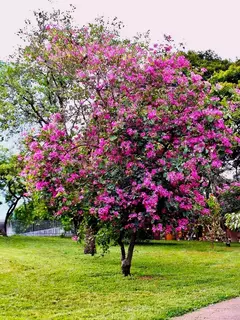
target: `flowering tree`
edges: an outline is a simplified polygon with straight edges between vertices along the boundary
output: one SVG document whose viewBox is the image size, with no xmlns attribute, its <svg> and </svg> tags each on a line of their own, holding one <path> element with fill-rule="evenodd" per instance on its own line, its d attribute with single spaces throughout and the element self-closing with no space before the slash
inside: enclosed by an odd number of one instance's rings
<svg viewBox="0 0 240 320">
<path fill-rule="evenodd" d="M 28 147 L 30 155 L 26 156 L 24 160 L 26 163 L 25 170 L 28 174 L 28 178 L 27 183 L 29 192 L 34 191 L 40 192 L 50 207 L 55 208 L 55 214 L 58 215 L 70 211 L 73 219 L 77 225 L 83 205 L 80 195 L 80 189 L 85 187 L 86 182 L 85 171 L 83 165 L 85 156 L 83 152 L 79 152 L 79 146 L 77 149 L 72 139 L 68 136 L 60 114 L 55 114 L 51 119 L 51 123 L 45 125 L 39 133 L 28 134 L 25 141 Z M 23 160 L 22 155 L 18 159 Z M 49 191 L 44 193 L 44 190 Z"/>
<path fill-rule="evenodd" d="M 203 78 L 213 84 L 212 89 L 212 93 L 221 100 L 222 105 L 227 100 L 233 101 L 239 106 L 239 97 L 240 99 L 239 90 L 240 86 L 239 82 L 240 78 L 240 72 L 239 61 L 234 61 L 236 62 L 221 59 L 217 54 L 210 50 L 203 52 L 197 52 L 189 51 L 186 55 L 193 67 L 196 67 L 200 69 L 205 69 Z M 231 155 L 227 154 L 225 160 L 224 159 L 225 165 L 221 170 L 225 170 L 225 174 L 223 176 L 231 177 L 235 180 L 239 180 L 239 175 L 240 153 L 239 146 L 236 145 Z M 229 109 L 229 112 L 226 112 L 224 117 L 228 125 L 230 125 L 234 132 L 239 135 L 240 131 L 240 109 L 239 107 L 233 110 Z M 219 184 L 218 177 L 217 178 L 216 184 Z"/>
<path fill-rule="evenodd" d="M 30 189 L 38 190 L 51 197 L 50 203 L 58 207 L 56 214 L 61 215 L 67 214 L 70 210 L 81 216 L 87 202 L 89 209 L 87 215 L 107 225 L 111 225 L 118 237 L 118 242 L 121 248 L 122 271 L 125 276 L 129 275 L 137 231 L 150 228 L 154 231 L 184 230 L 189 221 L 210 213 L 206 199 L 206 191 L 215 173 L 221 168 L 223 156 L 232 152 L 232 130 L 226 126 L 223 117 L 226 106 L 210 94 L 210 84 L 203 81 L 201 76 L 191 71 L 190 63 L 180 54 L 171 52 L 170 46 L 155 45 L 153 48 L 128 41 L 120 41 L 116 34 L 102 31 L 101 38 L 94 38 L 90 29 L 86 27 L 79 30 L 64 30 L 55 26 L 47 26 L 49 35 L 44 58 L 39 55 L 38 60 L 41 65 L 46 58 L 57 69 L 68 76 L 72 74 L 76 77 L 79 88 L 86 96 L 82 103 L 88 103 L 91 112 L 87 119 L 87 125 L 73 128 L 69 134 L 63 124 L 62 116 L 58 114 L 40 132 L 31 134 L 26 140 L 25 169 L 23 173 L 27 180 Z M 127 254 L 123 242 L 126 233 L 131 234 Z M 72 33 L 71 42 L 66 35 Z"/>
</svg>

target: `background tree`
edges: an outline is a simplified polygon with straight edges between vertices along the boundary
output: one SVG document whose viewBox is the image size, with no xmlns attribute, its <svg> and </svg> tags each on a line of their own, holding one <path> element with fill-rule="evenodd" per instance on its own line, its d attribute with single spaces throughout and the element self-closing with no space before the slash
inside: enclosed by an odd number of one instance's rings
<svg viewBox="0 0 240 320">
<path fill-rule="evenodd" d="M 13 213 L 20 201 L 24 199 L 26 190 L 20 174 L 22 168 L 18 162 L 17 156 L 11 155 L 7 155 L 5 149 L 0 155 L 0 188 L 2 192 L 5 202 L 8 206 L 8 209 L 4 221 L 1 226 L 0 230 L 3 235 L 7 235 L 7 223 L 10 217 Z"/>
<path fill-rule="evenodd" d="M 209 80 L 213 75 L 215 73 L 219 71 L 224 71 L 228 69 L 232 62 L 227 59 L 223 59 L 217 55 L 214 51 L 210 50 L 202 51 L 191 51 L 191 50 L 184 54 L 190 62 L 192 66 L 198 68 L 199 70 L 202 69 L 206 69 L 204 73 L 203 77 L 205 80 Z"/>
<path fill-rule="evenodd" d="M 225 215 L 226 219 L 226 225 L 230 230 L 237 231 L 239 232 L 240 228 L 240 215 L 239 211 L 238 213 L 232 212 L 234 213 L 228 214 Z"/>
</svg>

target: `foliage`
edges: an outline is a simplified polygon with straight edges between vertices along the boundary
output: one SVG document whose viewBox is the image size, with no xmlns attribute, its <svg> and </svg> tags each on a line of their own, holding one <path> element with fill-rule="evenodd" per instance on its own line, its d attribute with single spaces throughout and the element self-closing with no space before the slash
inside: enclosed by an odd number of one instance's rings
<svg viewBox="0 0 240 320">
<path fill-rule="evenodd" d="M 226 127 L 222 119 L 224 108 L 213 98 L 209 101 L 207 97 L 209 90 L 199 76 L 187 72 L 188 62 L 181 56 L 162 57 L 157 49 L 153 53 L 144 51 L 142 47 L 134 47 L 133 51 L 138 51 L 139 59 L 130 54 L 127 58 L 124 53 L 132 47 L 123 45 L 111 46 L 112 39 L 107 39 L 104 45 L 88 43 L 88 53 L 93 45 L 95 50 L 93 58 L 89 56 L 84 70 L 91 73 L 91 77 L 82 75 L 84 85 L 93 87 L 92 96 L 94 110 L 91 122 L 86 131 L 86 137 L 78 136 L 71 140 L 72 146 L 67 140 L 66 134 L 61 129 L 61 124 L 57 125 L 56 121 L 45 127 L 35 140 L 32 135 L 28 139 L 31 143 L 30 150 L 34 146 L 35 162 L 37 150 L 42 160 L 47 159 L 49 154 L 47 150 L 58 150 L 58 142 L 53 145 L 49 146 L 49 140 L 53 139 L 54 134 L 63 139 L 60 148 L 71 151 L 61 160 L 63 166 L 75 161 L 77 156 L 80 167 L 85 168 L 84 177 L 91 174 L 88 169 L 96 171 L 96 176 L 92 175 L 95 182 L 101 188 L 94 204 L 99 207 L 99 215 L 101 219 L 108 219 L 108 213 L 112 219 L 121 220 L 119 214 L 121 203 L 124 211 L 130 211 L 124 219 L 123 225 L 128 228 L 133 220 L 134 229 L 141 228 L 141 219 L 143 226 L 149 218 L 158 221 L 159 217 L 153 217 L 159 198 L 165 202 L 160 210 L 165 210 L 170 214 L 178 208 L 180 217 L 193 209 L 192 203 L 196 197 L 201 197 L 197 190 L 208 181 L 196 183 L 203 175 L 205 167 L 209 170 L 211 165 L 215 168 L 221 166 L 221 161 L 218 157 L 218 152 L 230 152 L 230 146 L 231 130 Z M 107 44 L 114 51 L 106 66 L 101 63 L 102 76 L 100 81 L 98 70 L 101 59 L 106 52 Z M 84 166 L 85 155 L 90 151 L 93 162 Z M 225 131 L 224 136 L 213 132 L 214 125 L 218 131 L 220 127 Z M 118 64 L 122 64 L 122 73 L 115 74 Z M 186 180 L 187 188 L 179 190 L 179 186 Z M 189 189 L 193 186 L 194 191 L 192 197 L 188 197 Z M 166 125 L 159 128 L 159 123 L 163 117 Z M 72 176 L 72 180 L 80 184 L 82 180 Z M 59 172 L 62 180 L 65 172 L 62 168 Z M 146 208 L 139 208 L 140 212 L 133 213 L 139 205 Z M 210 158 L 204 147 L 211 149 Z M 67 179 L 71 179 L 68 174 L 73 171 L 67 168 Z M 197 175 L 197 179 L 187 177 L 191 174 Z M 43 143 L 47 133 L 47 148 Z M 57 154 L 51 154 L 50 158 L 58 158 Z M 201 206 L 195 210 L 201 213 Z M 90 140 L 99 144 L 91 145 Z M 43 182 L 42 190 L 48 183 Z M 73 192 L 65 192 L 73 197 Z M 67 52 L 61 53 L 66 58 Z M 137 214 L 138 218 L 129 216 Z M 46 168 L 44 162 L 40 165 Z M 105 79 L 108 73 L 110 78 Z M 57 34 L 55 30 L 50 33 Z M 90 141 L 86 143 L 83 138 Z M 204 199 L 201 204 L 205 206 Z M 140 90 L 143 85 L 145 90 Z M 159 223 L 157 228 L 162 228 Z M 47 163 L 49 169 L 51 163 Z M 99 173 L 96 167 L 100 167 Z M 42 176 L 42 170 L 38 177 Z M 74 48 L 70 47 L 71 53 Z M 144 210 L 148 211 L 145 216 Z M 82 53 L 79 58 L 81 62 Z M 108 205 L 103 207 L 103 203 Z M 129 201 L 130 205 L 126 206 Z"/>
<path fill-rule="evenodd" d="M 6 64 L 3 69 L 2 67 L 0 80 L 1 84 L 0 95 L 0 113 L 5 116 L 0 123 L 2 130 L 8 130 L 10 134 L 17 133 L 21 130 L 26 129 L 32 125 L 42 125 L 47 122 L 50 114 L 58 111 L 57 103 L 53 93 L 54 91 L 54 85 L 53 81 L 45 80 L 46 75 L 42 74 L 40 70 L 32 70 L 31 63 L 22 62 L 20 63 L 12 63 L 14 62 Z"/>
<path fill-rule="evenodd" d="M 239 70 L 239 61 L 233 62 L 227 60 L 223 60 L 210 50 L 203 52 L 199 52 L 189 51 L 186 55 L 191 62 L 193 66 L 205 73 L 203 77 L 211 83 L 213 84 L 212 93 L 219 98 L 222 104 L 226 104 L 227 99 L 232 101 L 239 106 L 233 108 L 231 104 L 229 105 L 229 109 L 224 115 L 226 122 L 233 130 L 234 134 L 240 135 L 240 127 L 239 88 L 240 75 Z M 239 143 L 232 148 L 232 154 L 227 154 L 224 160 L 224 165 L 219 174 L 226 172 L 226 175 L 216 175 L 216 180 L 213 184 L 218 185 L 220 181 L 224 179 L 224 176 L 227 177 L 226 183 L 230 176 L 234 180 L 239 180 L 240 150 Z M 213 188 L 212 192 L 215 192 Z"/>
<path fill-rule="evenodd" d="M 27 193 L 24 179 L 20 174 L 23 167 L 21 162 L 19 162 L 18 156 L 10 154 L 7 149 L 2 149 L 0 156 L 0 189 L 3 195 L 5 202 L 8 206 L 5 218 L 5 228 L 8 221 L 11 220 L 20 220 L 23 227 L 25 227 L 32 223 L 36 220 L 43 219 L 53 219 L 53 214 L 50 208 L 47 208 L 46 204 L 43 199 L 39 197 L 37 193 L 33 193 L 31 196 Z"/>
<path fill-rule="evenodd" d="M 221 208 L 219 203 L 216 197 L 212 195 L 211 194 L 209 198 L 207 201 L 208 207 L 209 205 L 210 212 L 209 216 L 203 217 L 202 219 L 203 225 L 205 229 L 207 239 L 212 241 L 212 243 L 216 241 L 221 241 L 225 240 L 226 236 L 224 231 L 221 226 L 222 224 L 223 217 L 221 213 Z"/>
<path fill-rule="evenodd" d="M 5 197 L 7 203 L 11 202 L 13 197 L 17 197 L 23 195 L 23 194 L 25 190 L 23 185 L 21 179 L 17 173 L 21 171 L 21 169 L 18 164 L 18 160 L 16 156 L 8 154 L 8 153 L 7 149 L 1 149 L 0 158 L 0 188 L 2 191 Z"/>
<path fill-rule="evenodd" d="M 125 230 L 130 230 L 133 235 L 129 245 L 132 253 L 137 230 L 150 228 L 154 231 L 169 230 L 176 228 L 177 232 L 185 228 L 190 220 L 210 213 L 206 199 L 206 189 L 222 167 L 222 160 L 231 152 L 232 144 L 237 142 L 232 139 L 232 129 L 226 126 L 224 115 L 234 103 L 221 100 L 212 94 L 210 84 L 203 81 L 201 76 L 193 72 L 188 61 L 178 53 L 172 53 L 169 46 L 156 45 L 152 48 L 128 41 L 120 41 L 118 34 L 94 25 L 77 29 L 64 29 L 49 24 L 46 28 L 48 42 L 46 48 L 40 52 L 37 58 L 39 65 L 44 66 L 46 60 L 60 74 L 77 79 L 77 85 L 83 94 L 91 114 L 87 117 L 88 126 L 76 125 L 69 131 L 63 114 L 57 112 L 40 131 L 31 133 L 26 139 L 25 169 L 23 175 L 27 179 L 30 190 L 39 190 L 44 197 L 49 197 L 49 203 L 57 209 L 56 214 L 61 215 L 72 213 L 75 217 L 83 215 L 83 207 L 88 207 L 87 215 L 104 222 L 111 223 L 119 237 L 119 243 L 123 249 L 122 240 Z M 30 58 L 34 54 L 28 51 Z M 122 250 L 124 260 L 125 254 Z"/>
<path fill-rule="evenodd" d="M 226 83 L 224 82 L 236 84 L 240 84 L 240 66 L 239 62 L 235 63 L 232 63 L 227 70 L 219 70 L 219 71 L 214 73 L 211 79 L 211 81 L 216 83 L 217 82 Z"/>
<path fill-rule="evenodd" d="M 230 60 L 220 58 L 214 51 L 210 50 L 205 50 L 207 51 L 199 51 L 197 52 L 193 51 L 189 51 L 185 54 L 187 58 L 191 63 L 193 66 L 199 69 L 206 69 L 204 73 L 204 78 L 205 80 L 209 80 L 214 73 L 219 72 L 217 71 L 223 72 L 228 69 L 228 68 L 231 64 Z"/>
<path fill-rule="evenodd" d="M 53 215 L 51 214 L 49 209 L 47 207 L 45 202 L 39 197 L 37 193 L 34 193 L 30 199 L 24 199 L 24 202 L 15 209 L 10 219 L 12 221 L 21 221 L 21 225 L 25 227 L 26 227 L 38 220 L 46 220 L 53 219 Z"/>
<path fill-rule="evenodd" d="M 72 77 L 60 72 L 58 68 L 48 58 L 46 54 L 44 57 L 44 52 L 48 46 L 48 36 L 49 32 L 46 27 L 49 25 L 57 25 L 65 30 L 72 30 L 73 19 L 72 14 L 74 7 L 70 11 L 62 12 L 58 10 L 54 10 L 50 13 L 39 10 L 34 12 L 35 18 L 35 24 L 28 20 L 25 21 L 25 28 L 19 31 L 19 36 L 26 42 L 25 46 L 21 47 L 12 59 L 0 67 L 0 127 L 6 136 L 6 130 L 11 134 L 24 130 L 28 130 L 33 127 L 40 127 L 49 122 L 50 115 L 59 111 L 65 118 L 66 122 L 71 123 L 73 126 L 83 112 L 87 113 L 86 106 L 81 102 L 84 98 L 84 90 L 81 90 L 77 82 L 77 77 Z M 73 35 L 69 33 L 67 36 L 70 40 Z"/>
<path fill-rule="evenodd" d="M 236 213 L 232 212 L 234 213 L 228 214 L 225 215 L 226 219 L 226 223 L 225 223 L 227 227 L 231 230 L 238 231 L 240 230 L 240 212 Z"/>
<path fill-rule="evenodd" d="M 9 218 L 12 214 L 16 208 L 19 203 L 25 198 L 26 189 L 20 174 L 23 166 L 19 165 L 17 157 L 8 153 L 7 149 L 2 149 L 0 155 L 0 189 L 4 198 L 5 202 L 8 206 L 8 210 L 7 210 L 2 232 L 5 236 L 6 232 L 6 225 Z"/>
<path fill-rule="evenodd" d="M 222 190 L 221 191 L 219 195 L 219 199 L 221 207 L 221 210 L 223 214 L 229 213 L 236 212 L 240 211 L 240 184 L 239 182 L 235 182 L 230 185 L 226 185 L 224 189 Z"/>
<path fill-rule="evenodd" d="M 87 121 L 87 117 L 89 113 L 90 103 L 90 96 L 88 90 L 79 84 L 78 77 L 74 68 L 75 64 L 66 62 L 64 66 L 66 72 L 62 72 L 59 68 L 59 64 L 54 62 L 48 55 L 50 26 L 57 26 L 59 30 L 64 30 L 64 34 L 69 40 L 58 44 L 62 50 L 67 49 L 72 42 L 80 41 L 92 41 L 96 38 L 101 39 L 102 34 L 116 25 L 121 29 L 121 24 L 115 18 L 112 24 L 106 23 L 100 18 L 98 22 L 89 25 L 90 31 L 88 40 L 84 38 L 84 28 L 82 28 L 82 37 L 76 39 L 74 32 L 72 13 L 74 9 L 73 5 L 71 11 L 63 12 L 56 10 L 50 13 L 42 11 L 38 11 L 34 12 L 36 20 L 36 27 L 27 19 L 25 28 L 19 31 L 19 35 L 26 43 L 13 58 L 11 61 L 1 66 L 0 105 L 0 125 L 3 130 L 7 130 L 10 134 L 18 132 L 24 128 L 29 131 L 33 126 L 38 129 L 49 123 L 52 114 L 58 112 L 62 116 L 64 130 L 69 138 L 78 131 L 76 124 L 77 121 L 80 129 Z M 69 217 L 62 218 L 69 228 L 73 220 L 76 229 L 78 228 L 80 221 L 77 216 L 70 213 Z M 41 200 L 47 205 L 48 196 Z M 22 205 L 21 212 L 26 211 L 27 207 Z M 117 40 L 118 32 L 116 28 L 114 31 Z M 27 205 L 32 207 L 33 203 Z M 53 41 L 57 41 L 56 37 Z"/>
<path fill-rule="evenodd" d="M 230 186 L 226 186 L 224 191 L 220 194 L 220 198 L 222 210 L 225 216 L 225 225 L 231 230 L 238 230 L 240 227 L 239 213 L 240 211 L 240 184 L 238 183 L 234 183 Z"/>
<path fill-rule="evenodd" d="M 29 131 L 33 126 L 38 129 L 46 124 L 50 121 L 50 117 L 53 113 L 60 112 L 64 120 L 65 130 L 71 131 L 76 121 L 80 118 L 82 124 L 87 113 L 87 100 L 83 103 L 85 95 L 84 90 L 79 87 L 77 77 L 68 76 L 60 72 L 58 68 L 54 68 L 54 64 L 47 60 L 47 54 L 45 60 L 38 61 L 37 57 L 41 55 L 46 49 L 48 42 L 48 25 L 57 25 L 65 30 L 72 30 L 73 18 L 72 20 L 72 13 L 74 9 L 73 5 L 71 10 L 66 12 L 61 12 L 57 9 L 50 13 L 39 10 L 34 12 L 36 22 L 35 24 L 28 20 L 25 23 L 25 28 L 19 31 L 19 36 L 27 43 L 24 47 L 20 47 L 18 53 L 7 63 L 1 64 L 0 73 L 0 126 L 2 130 L 2 136 L 5 138 L 7 134 L 17 133 L 23 130 Z M 16 215 L 21 217 L 25 216 L 25 222 L 28 223 L 37 214 L 38 218 L 45 214 L 43 208 L 39 208 L 38 201 L 31 201 L 23 205 L 17 210 Z M 79 222 L 71 216 L 63 218 L 66 228 L 70 228 L 73 221 L 77 230 Z M 48 205 L 45 198 L 40 200 L 43 206 Z M 36 197 L 38 196 L 35 192 L 32 196 Z M 97 27 L 93 25 L 93 29 L 94 27 L 97 33 Z M 70 32 L 68 35 L 70 40 Z"/>
<path fill-rule="evenodd" d="M 101 19 L 96 23 L 81 27 L 73 26 L 71 12 L 62 15 L 58 10 L 50 14 L 40 11 L 35 13 L 37 24 L 36 30 L 27 20 L 27 27 L 19 33 L 29 43 L 19 53 L 15 62 L 1 67 L 0 112 L 9 112 L 3 128 L 13 130 L 24 124 L 31 126 L 34 122 L 39 125 L 25 138 L 26 148 L 19 160 L 25 162 L 25 168 L 22 176 L 27 180 L 27 186 L 32 195 L 37 192 L 43 203 L 47 204 L 55 214 L 68 222 L 72 220 L 77 228 L 82 221 L 87 221 L 98 230 L 100 224 L 111 224 L 122 250 L 122 260 L 131 259 L 137 232 L 149 230 L 156 231 L 185 230 L 188 223 L 203 215 L 210 214 L 207 196 L 227 162 L 238 159 L 234 152 L 238 152 L 239 138 L 233 139 L 236 124 L 232 120 L 232 114 L 238 109 L 239 93 L 234 86 L 232 94 L 227 95 L 206 82 L 215 71 L 228 69 L 231 63 L 220 58 L 212 51 L 195 53 L 190 51 L 187 55 L 196 67 L 207 67 L 208 71 L 202 76 L 194 72 L 188 60 L 180 52 L 172 53 L 170 45 L 155 45 L 151 47 L 137 39 L 133 41 L 120 39 L 117 20 L 110 24 L 105 24 Z M 122 240 L 126 233 L 130 234 L 129 255 L 126 259 Z"/>
<path fill-rule="evenodd" d="M 239 140 L 240 134 L 240 111 L 239 104 L 240 82 L 239 63 L 234 63 L 225 71 L 221 71 L 213 75 L 211 79 L 212 83 L 220 82 L 215 86 L 218 92 L 218 96 L 225 104 L 226 99 L 230 99 L 239 105 L 237 108 L 231 108 L 231 105 L 228 111 L 225 115 L 228 125 L 232 127 Z M 239 180 L 239 176 L 240 172 L 239 173 L 240 163 L 240 148 L 238 143 L 233 149 L 233 153 L 228 159 L 228 167 L 232 168 L 234 180 Z"/>
</svg>

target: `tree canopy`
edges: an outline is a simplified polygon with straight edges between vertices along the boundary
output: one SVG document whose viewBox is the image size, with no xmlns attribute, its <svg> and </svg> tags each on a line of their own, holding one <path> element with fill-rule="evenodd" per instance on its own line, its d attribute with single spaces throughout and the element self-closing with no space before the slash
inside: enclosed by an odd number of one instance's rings
<svg viewBox="0 0 240 320">
<path fill-rule="evenodd" d="M 29 196 L 37 196 L 54 216 L 71 218 L 77 225 L 86 220 L 90 228 L 112 230 L 121 248 L 122 271 L 124 275 L 129 275 L 136 236 L 142 230 L 162 231 L 185 230 L 188 224 L 196 221 L 199 217 L 210 214 L 209 194 L 226 190 L 225 180 L 218 179 L 228 163 L 239 166 L 239 111 L 238 64 L 219 58 L 213 51 L 184 53 L 172 51 L 170 43 L 150 45 L 138 39 L 130 40 L 120 38 L 117 19 L 108 25 L 101 19 L 95 23 L 80 27 L 73 26 L 70 12 L 62 16 L 57 10 L 51 14 L 40 11 L 36 14 L 37 28 L 23 29 L 19 34 L 29 42 L 19 52 L 15 61 L 1 66 L 0 89 L 0 124 L 2 129 L 16 132 L 24 125 L 27 129 L 21 154 L 17 159 L 24 167 L 20 179 L 19 172 L 14 172 L 17 178 L 25 181 L 23 189 L 27 188 Z M 123 242 L 127 234 L 131 240 L 126 254 Z"/>
<path fill-rule="evenodd" d="M 230 105 L 212 94 L 210 84 L 202 79 L 201 75 L 194 73 L 188 60 L 181 54 L 171 52 L 170 46 L 155 45 L 151 47 L 129 41 L 120 41 L 117 34 L 101 29 L 101 33 L 93 26 L 72 30 L 50 25 L 46 27 L 48 34 L 48 42 L 45 50 L 37 57 L 40 65 L 45 63 L 44 58 L 60 73 L 75 79 L 87 102 L 91 111 L 87 119 L 87 126 L 73 126 L 71 132 L 67 130 L 64 115 L 58 112 L 39 132 L 34 132 L 26 138 L 26 150 L 24 175 L 31 189 L 50 195 L 52 206 L 58 204 L 57 216 L 76 209 L 77 214 L 82 215 L 81 207 L 89 206 L 88 214 L 107 224 L 110 223 L 114 226 L 122 252 L 122 268 L 125 275 L 130 274 L 131 261 L 137 230 L 150 228 L 154 231 L 177 229 L 184 229 L 190 220 L 209 213 L 206 197 L 206 190 L 214 176 L 222 166 L 224 157 L 232 152 L 232 146 L 238 142 L 233 136 L 233 130 L 225 124 L 224 116 Z M 127 256 L 122 241 L 126 229 L 132 234 Z M 230 102 L 233 109 L 235 103 Z"/>
</svg>

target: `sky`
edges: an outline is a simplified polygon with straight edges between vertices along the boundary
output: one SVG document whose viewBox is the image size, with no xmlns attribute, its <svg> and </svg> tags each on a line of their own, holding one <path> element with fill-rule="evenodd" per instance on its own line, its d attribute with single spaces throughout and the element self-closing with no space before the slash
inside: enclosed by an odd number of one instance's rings
<svg viewBox="0 0 240 320">
<path fill-rule="evenodd" d="M 68 9 L 70 2 L 77 7 L 75 17 L 77 23 L 81 25 L 93 21 L 95 17 L 102 16 L 109 18 L 118 17 L 126 26 L 123 35 L 132 36 L 139 32 L 151 31 L 151 38 L 153 42 L 161 40 L 164 34 L 170 34 L 177 43 L 184 42 L 187 49 L 202 50 L 212 49 L 223 58 L 229 58 L 233 60 L 237 57 L 240 57 L 239 24 L 240 0 L 234 0 L 139 0 L 50 0 L 10 0 L 2 1 L 0 15 L 0 38 L 1 44 L 0 55 L 0 59 L 3 59 L 13 51 L 13 47 L 20 42 L 15 34 L 23 25 L 24 19 L 31 17 L 33 9 L 43 8 L 49 10 L 53 7 L 64 9 Z"/>
<path fill-rule="evenodd" d="M 75 19 L 78 24 L 82 25 L 93 21 L 96 17 L 103 16 L 107 19 L 116 17 L 126 25 L 123 31 L 123 36 L 131 37 L 135 35 L 139 32 L 145 32 L 150 29 L 150 35 L 153 42 L 161 41 L 164 34 L 171 35 L 176 43 L 183 42 L 188 50 L 205 50 L 212 49 L 223 58 L 235 60 L 238 56 L 240 59 L 239 22 L 240 0 L 128 0 L 54 0 L 50 1 L 46 0 L 1 0 L 0 21 L 0 60 L 5 60 L 9 54 L 13 53 L 15 48 L 19 45 L 19 40 L 15 33 L 24 25 L 24 20 L 28 18 L 33 19 L 33 11 L 39 8 L 49 10 L 53 7 L 64 10 L 69 9 L 69 4 L 71 3 L 76 6 Z M 0 218 L 4 216 L 6 207 L 0 206 Z"/>
</svg>

